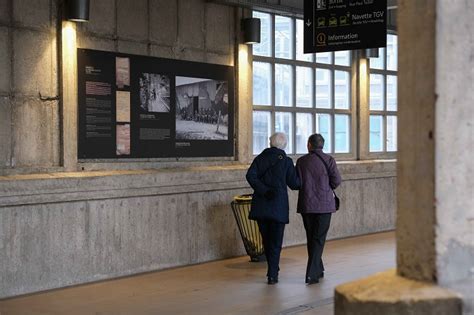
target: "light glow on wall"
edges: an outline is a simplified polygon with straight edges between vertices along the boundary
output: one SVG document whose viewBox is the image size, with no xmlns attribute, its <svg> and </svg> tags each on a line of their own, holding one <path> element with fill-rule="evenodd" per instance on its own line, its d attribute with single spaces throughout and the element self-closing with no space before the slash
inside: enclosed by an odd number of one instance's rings
<svg viewBox="0 0 474 315">
<path fill-rule="evenodd" d="M 359 60 L 360 86 L 361 87 L 367 86 L 366 85 L 368 81 L 368 62 L 367 64 L 368 59 L 366 58 L 360 58 Z"/>
<path fill-rule="evenodd" d="M 63 54 L 63 58 L 66 57 L 66 61 L 69 57 L 73 57 L 71 56 L 64 56 L 64 53 L 70 53 L 74 50 L 74 55 L 75 57 L 76 43 L 76 28 L 75 23 L 67 21 L 63 22 L 62 36 Z"/>
</svg>

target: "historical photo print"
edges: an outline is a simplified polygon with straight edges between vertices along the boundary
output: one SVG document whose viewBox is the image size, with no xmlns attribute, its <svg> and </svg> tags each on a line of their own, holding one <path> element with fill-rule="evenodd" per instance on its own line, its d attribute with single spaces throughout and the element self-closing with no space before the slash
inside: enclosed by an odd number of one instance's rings
<svg viewBox="0 0 474 315">
<path fill-rule="evenodd" d="M 126 91 L 116 91 L 116 121 L 119 122 L 130 122 L 130 92 Z"/>
<path fill-rule="evenodd" d="M 228 140 L 228 126 L 229 112 L 228 95 L 228 85 L 226 81 L 218 81 L 210 79 L 195 78 L 189 77 L 176 77 L 176 140 Z"/>
<path fill-rule="evenodd" d="M 130 86 L 130 59 L 128 58 L 116 57 L 116 84 L 119 89 L 122 89 Z"/>
<path fill-rule="evenodd" d="M 165 75 L 150 73 L 142 73 L 139 78 L 140 96 L 140 105 L 143 110 L 147 112 L 170 113 L 170 78 Z"/>
<path fill-rule="evenodd" d="M 116 130 L 117 134 L 116 139 L 117 139 L 116 144 L 116 155 L 130 155 L 130 124 L 120 124 L 122 125 L 117 125 Z"/>
</svg>

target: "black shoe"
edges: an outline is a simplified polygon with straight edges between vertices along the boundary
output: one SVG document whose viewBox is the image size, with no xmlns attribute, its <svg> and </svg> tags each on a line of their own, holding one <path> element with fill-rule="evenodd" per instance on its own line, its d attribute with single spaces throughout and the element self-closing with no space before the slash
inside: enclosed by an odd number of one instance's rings
<svg viewBox="0 0 474 315">
<path fill-rule="evenodd" d="M 306 278 L 306 282 L 309 286 L 310 285 L 314 284 L 319 283 L 319 279 L 318 278 L 314 278 L 308 277 Z"/>
<path fill-rule="evenodd" d="M 278 278 L 276 277 L 268 277 L 268 279 L 267 283 L 270 285 L 272 285 L 278 283 Z"/>
<path fill-rule="evenodd" d="M 324 278 L 324 272 L 322 272 L 319 276 L 319 278 Z"/>
</svg>

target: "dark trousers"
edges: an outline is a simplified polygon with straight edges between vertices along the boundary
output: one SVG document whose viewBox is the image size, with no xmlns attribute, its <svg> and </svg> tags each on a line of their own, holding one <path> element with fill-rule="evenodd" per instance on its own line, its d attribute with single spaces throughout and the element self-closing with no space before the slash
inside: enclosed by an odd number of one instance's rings
<svg viewBox="0 0 474 315">
<path fill-rule="evenodd" d="M 257 220 L 260 232 L 262 236 L 265 254 L 267 261 L 268 266 L 267 277 L 271 277 L 275 278 L 278 277 L 280 256 L 282 246 L 285 224 L 274 221 L 266 220 Z"/>
<path fill-rule="evenodd" d="M 308 262 L 306 272 L 306 282 L 309 278 L 314 279 L 318 279 L 324 271 L 324 267 L 322 259 L 322 255 L 326 239 L 327 233 L 329 229 L 331 217 L 331 213 L 327 213 L 323 214 L 302 214 L 302 217 L 306 233 L 307 239 Z"/>
</svg>

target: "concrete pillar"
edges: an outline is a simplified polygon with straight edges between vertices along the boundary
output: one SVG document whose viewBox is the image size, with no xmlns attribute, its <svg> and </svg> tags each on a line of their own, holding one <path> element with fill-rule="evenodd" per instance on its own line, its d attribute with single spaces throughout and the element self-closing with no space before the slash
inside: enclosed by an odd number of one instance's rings
<svg viewBox="0 0 474 315">
<path fill-rule="evenodd" d="M 336 314 L 431 314 L 450 314 L 473 313 L 473 271 L 474 254 L 473 233 L 474 209 L 472 147 L 474 147 L 472 124 L 474 116 L 474 42 L 472 33 L 474 16 L 474 5 L 473 1 L 417 0 L 400 0 L 398 6 L 399 64 L 398 87 L 399 120 L 398 167 L 397 256 L 397 272 L 388 272 L 336 287 Z"/>
<path fill-rule="evenodd" d="M 63 22 L 62 29 L 62 41 L 61 45 L 62 49 L 62 98 L 62 161 L 65 171 L 77 171 L 77 113 L 78 109 L 77 78 L 77 55 L 76 32 L 76 26 L 74 22 Z"/>
</svg>

